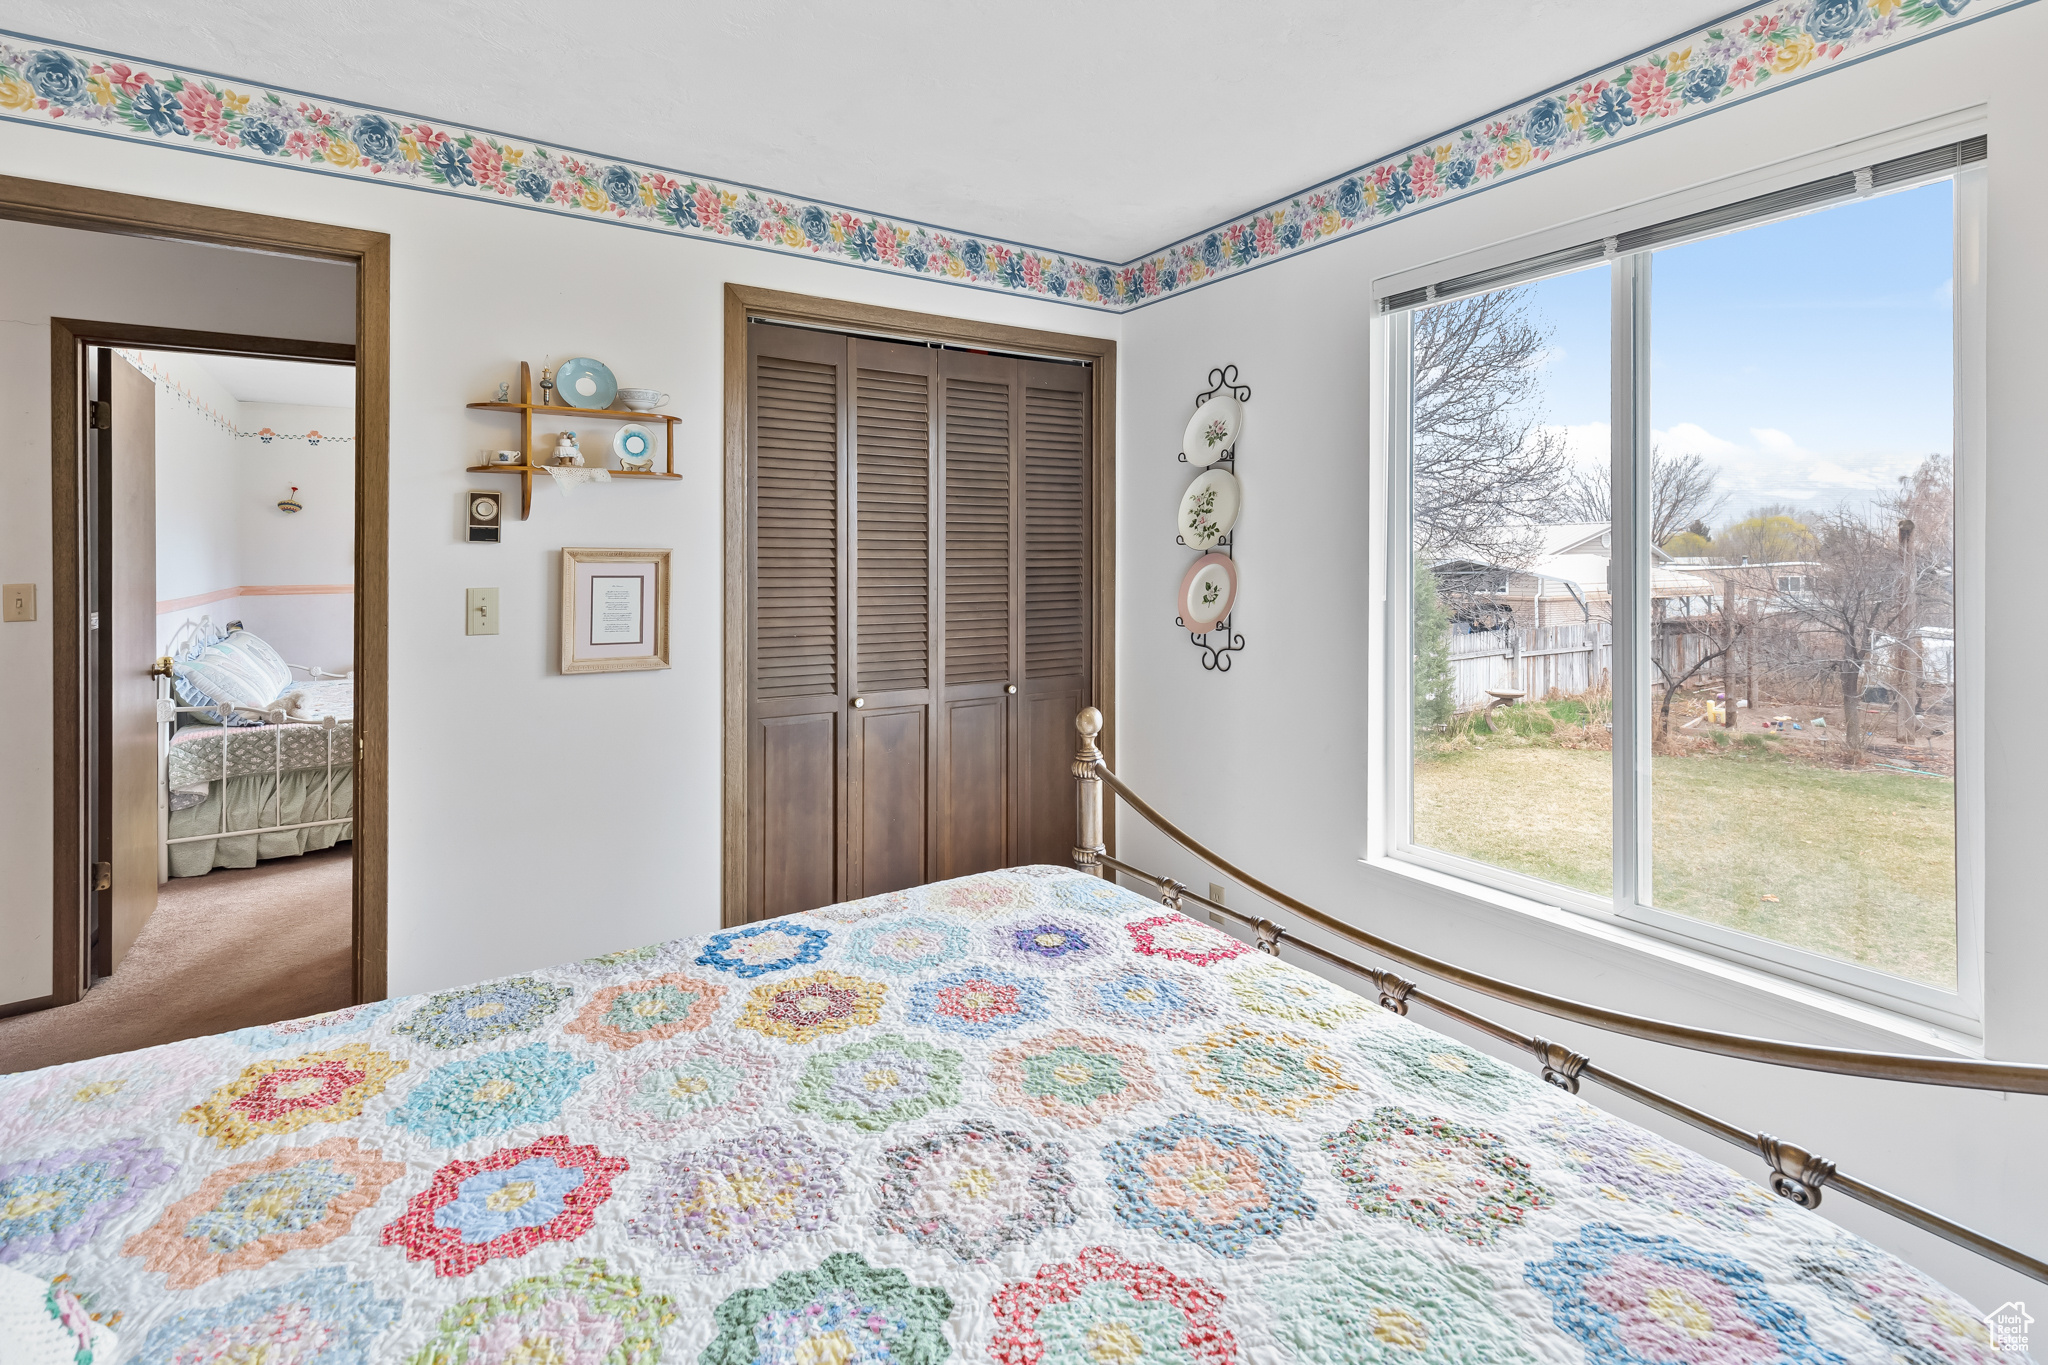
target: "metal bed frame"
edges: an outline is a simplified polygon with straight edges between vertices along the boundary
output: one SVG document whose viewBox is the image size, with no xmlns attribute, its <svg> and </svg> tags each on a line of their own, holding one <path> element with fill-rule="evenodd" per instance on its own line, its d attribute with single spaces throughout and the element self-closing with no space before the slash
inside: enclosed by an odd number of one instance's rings
<svg viewBox="0 0 2048 1365">
<path fill-rule="evenodd" d="M 215 714 L 220 706 L 194 707 L 177 705 L 172 689 L 172 660 L 165 656 L 152 671 L 157 683 L 156 716 L 158 735 L 158 884 L 170 881 L 170 846 L 234 837 L 250 837 L 352 823 L 353 815 L 334 816 L 335 716 L 327 715 L 311 721 L 291 721 L 282 709 L 222 703 L 231 710 L 261 717 L 272 729 L 273 745 L 272 790 L 268 799 L 272 810 L 272 823 L 249 829 L 228 829 L 229 747 L 238 727 L 220 726 L 220 829 L 216 832 L 172 838 L 170 834 L 171 798 L 169 761 L 173 734 L 180 714 Z M 283 727 L 289 725 L 319 726 L 325 733 L 324 819 L 282 824 Z M 310 680 L 349 678 L 304 665 L 286 665 L 308 674 Z"/>
<path fill-rule="evenodd" d="M 1624 1036 L 1742 1060 L 1857 1077 L 2048 1096 L 2048 1065 L 1861 1051 L 1753 1037 L 1623 1013 L 1506 982 L 1408 949 L 1315 909 L 1245 871 L 1200 843 L 1136 794 L 1104 764 L 1096 739 L 1104 727 L 1101 712 L 1090 706 L 1075 719 L 1081 740 L 1071 770 L 1078 783 L 1075 866 L 1109 876 L 1121 873 L 1151 884 L 1169 909 L 1191 901 L 1255 931 L 1259 950 L 1277 958 L 1283 942 L 1300 954 L 1370 979 L 1382 1007 L 1404 1016 L 1417 1003 L 1534 1056 L 1544 1080 L 1574 1095 L 1587 1079 L 1756 1154 L 1764 1160 L 1773 1192 L 1805 1208 L 1816 1208 L 1830 1188 L 2036 1280 L 2048 1283 L 2048 1262 L 1851 1176 L 1810 1149 L 1733 1124 L 1595 1064 L 1589 1056 L 1542 1037 L 1525 1034 L 1431 993 L 1393 971 L 1364 964 L 1302 938 L 1296 929 L 1233 909 L 1107 854 L 1104 842 L 1103 787 L 1107 787 L 1158 830 L 1219 872 L 1316 928 L 1409 970 L 1515 1005 Z"/>
</svg>

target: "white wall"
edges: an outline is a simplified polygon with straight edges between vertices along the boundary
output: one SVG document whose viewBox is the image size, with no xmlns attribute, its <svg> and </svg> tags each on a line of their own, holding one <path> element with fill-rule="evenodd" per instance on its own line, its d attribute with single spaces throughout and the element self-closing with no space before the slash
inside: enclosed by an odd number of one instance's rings
<svg viewBox="0 0 2048 1365">
<path fill-rule="evenodd" d="M 354 582 L 355 445 L 352 440 L 324 439 L 316 445 L 280 436 L 267 443 L 246 436 L 236 441 L 243 458 L 239 472 L 244 491 L 238 501 L 244 585 L 336 585 Z M 236 423 L 244 431 L 270 430 L 294 435 L 317 431 L 328 437 L 354 437 L 354 410 L 266 403 L 238 404 Z M 295 486 L 303 510 L 294 514 L 283 513 L 276 504 Z"/>
<path fill-rule="evenodd" d="M 242 583 L 237 437 L 186 402 L 165 380 L 182 385 L 194 398 L 231 420 L 236 400 L 197 361 L 174 353 L 150 352 L 142 355 L 143 373 L 157 385 L 154 407 L 156 462 L 157 544 L 155 597 L 161 602 L 212 593 Z"/>
<path fill-rule="evenodd" d="M 2048 463 L 2039 458 L 2039 373 L 2048 363 L 2048 263 L 2041 231 L 2048 200 L 2032 149 L 2048 100 L 2033 67 L 2048 44 L 2048 7 L 2031 7 L 1125 316 L 1119 589 L 1120 764 L 1126 777 L 1197 834 L 1298 895 L 1387 935 L 1480 969 L 1607 1005 L 1759 1034 L 1907 1051 L 1904 1041 L 1753 990 L 1704 988 L 1693 974 L 1632 949 L 1586 943 L 1520 916 L 1359 864 L 1367 832 L 1368 562 L 1374 525 L 1368 477 L 1368 336 L 1373 278 L 1985 101 L 1991 116 L 1989 620 L 2031 617 L 2039 509 L 2048 505 Z M 1525 1016 L 1518 1022 L 1743 1123 L 1818 1146 L 1850 1172 L 2040 1254 L 2048 1221 L 2048 1099 L 1842 1081 L 1679 1054 Z M 2048 736 L 2036 725 L 2001 725 L 1988 762 L 1990 1056 L 2048 1061 L 2048 917 L 2040 913 L 2038 857 Z M 1237 538 L 1244 583 L 1235 619 L 1248 644 L 1225 676 L 1202 670 L 1170 603 L 1189 557 L 1165 528 L 1187 474 L 1174 458 L 1178 436 L 1210 366 L 1234 362 L 1254 391 L 1239 463 L 1247 507 Z M 1825 1213 L 1907 1256 L 1987 1308 L 2041 1288 L 1831 1194 Z M 2030 716 L 2048 653 L 2037 633 L 2000 631 L 1990 644 L 1989 705 L 1993 717 Z M 1125 819 L 1124 857 L 1200 886 L 1212 877 Z M 1665 1121 L 1644 1119 L 1692 1146 L 1714 1150 L 1709 1140 Z M 1729 1148 L 1714 1153 L 1755 1176 L 1759 1162 Z"/>
<path fill-rule="evenodd" d="M 9 492 L 0 501 L 0 581 L 33 581 L 38 585 L 39 619 L 0 628 L 0 820 L 0 1003 L 50 993 L 52 900 L 52 642 L 49 405 L 50 318 L 55 316 L 343 342 L 354 339 L 354 269 L 350 267 L 0 221 L 0 260 L 7 262 L 4 321 L 0 321 L 0 429 L 9 434 L 0 449 L 0 474 Z M 0 150 L 0 162 L 17 174 L 35 174 L 28 159 Z M 8 138 L 22 140 L 23 129 L 8 128 Z"/>
<path fill-rule="evenodd" d="M 158 651 L 164 653 L 184 626 L 205 618 L 220 626 L 238 619 L 292 662 L 343 674 L 353 667 L 354 414 L 352 409 L 238 401 L 198 357 L 172 352 L 140 352 L 145 373 L 156 383 Z M 277 505 L 295 486 L 302 511 L 288 514 Z M 319 442 L 299 439 L 317 431 Z"/>
<path fill-rule="evenodd" d="M 1117 318 L 1070 307 L 389 188 L 163 151 L 10 122 L 0 125 L 0 162 L 10 174 L 382 231 L 392 235 L 390 990 L 426 990 L 717 926 L 719 883 L 722 288 L 727 281 L 1073 333 L 1116 335 Z M 659 384 L 674 395 L 681 483 L 625 482 L 563 494 L 541 485 L 531 521 L 511 520 L 503 545 L 470 545 L 463 539 L 465 490 L 517 490 L 510 476 L 464 473 L 480 451 L 512 444 L 514 418 L 464 410 L 516 376 L 517 361 L 595 355 L 629 383 Z M 191 295 L 240 310 L 180 316 L 171 267 L 95 292 L 101 257 L 127 239 L 80 233 L 66 256 L 17 271 L 16 236 L 0 236 L 11 291 L 4 372 L 22 377 L 24 391 L 0 390 L 1 411 L 25 438 L 0 450 L 0 468 L 20 494 L 5 503 L 4 579 L 49 581 L 45 317 L 51 313 L 275 334 L 308 334 L 276 319 L 285 298 L 263 286 Z M 672 671 L 564 677 L 557 672 L 556 565 L 562 546 L 666 546 L 676 551 Z M 9 722 L 0 761 L 27 778 L 2 784 L 0 876 L 21 869 L 22 934 L 37 916 L 47 936 L 49 860 L 48 624 L 0 629 L 0 679 Z M 501 588 L 502 634 L 465 637 L 463 589 Z M 34 279 L 33 294 L 15 295 L 16 274 Z M 275 261 L 210 252 L 229 261 Z"/>
<path fill-rule="evenodd" d="M 206 612 L 218 627 L 239 619 L 244 628 L 271 644 L 286 662 L 341 675 L 353 670 L 354 593 L 248 594 L 176 615 L 179 621 Z M 305 674 L 296 672 L 294 676 L 304 681 Z"/>
</svg>

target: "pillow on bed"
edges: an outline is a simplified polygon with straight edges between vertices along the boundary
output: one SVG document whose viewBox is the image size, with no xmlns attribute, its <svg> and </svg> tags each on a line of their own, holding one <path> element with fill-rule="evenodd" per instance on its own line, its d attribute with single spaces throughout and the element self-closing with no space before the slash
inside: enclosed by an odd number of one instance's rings
<svg viewBox="0 0 2048 1365">
<path fill-rule="evenodd" d="M 208 708 L 206 715 L 216 722 L 231 725 L 260 724 L 260 718 L 237 715 L 232 706 L 267 707 L 293 686 L 290 669 L 270 645 L 246 630 L 236 630 L 208 645 L 189 660 L 174 664 L 174 688 L 182 705 Z"/>
</svg>

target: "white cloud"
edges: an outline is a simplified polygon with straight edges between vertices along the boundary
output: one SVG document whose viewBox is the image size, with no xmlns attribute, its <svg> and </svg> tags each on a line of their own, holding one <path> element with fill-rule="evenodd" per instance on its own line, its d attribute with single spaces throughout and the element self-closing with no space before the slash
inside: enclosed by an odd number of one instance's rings
<svg viewBox="0 0 2048 1365">
<path fill-rule="evenodd" d="M 1788 434 L 1780 430 L 1768 428 L 1749 428 L 1750 434 L 1758 448 L 1766 455 L 1787 460 L 1808 460 L 1814 457 L 1804 449 Z M 1731 443 L 1729 449 L 1736 449 Z"/>
<path fill-rule="evenodd" d="M 1898 452 L 1819 453 L 1801 443 L 1794 434 L 1775 428 L 1748 428 L 1746 441 L 1727 440 L 1693 424 L 1675 424 L 1669 431 L 1654 434 L 1668 453 L 1700 454 L 1718 471 L 1720 488 L 1728 495 L 1723 515 L 1739 515 L 1751 505 L 1779 502 L 1822 508 L 1863 499 L 1895 488 L 1897 478 L 1918 466 L 1921 455 Z"/>
<path fill-rule="evenodd" d="M 1586 423 L 1574 425 L 1550 426 L 1543 428 L 1545 433 L 1562 439 L 1568 458 L 1577 466 L 1605 468 L 1611 461 L 1611 431 L 1609 423 Z"/>
<path fill-rule="evenodd" d="M 1653 447 L 1662 449 L 1668 455 L 1698 454 L 1711 460 L 1721 456 L 1735 454 L 1743 448 L 1737 444 L 1716 436 L 1702 427 L 1691 423 L 1679 423 L 1667 430 L 1652 432 Z"/>
<path fill-rule="evenodd" d="M 1753 506 L 1769 503 L 1825 508 L 1891 491 L 1900 477 L 1918 466 L 1922 455 L 1891 452 L 1821 454 L 1803 445 L 1794 434 L 1774 428 L 1749 428 L 1740 440 L 1723 437 L 1695 423 L 1679 423 L 1652 432 L 1653 445 L 1665 455 L 1699 455 L 1718 472 L 1720 490 L 1727 495 L 1721 517 L 1740 516 Z M 1571 463 L 1586 472 L 1605 471 L 1611 459 L 1611 428 L 1607 422 L 1543 426 L 1542 433 L 1562 440 Z"/>
</svg>

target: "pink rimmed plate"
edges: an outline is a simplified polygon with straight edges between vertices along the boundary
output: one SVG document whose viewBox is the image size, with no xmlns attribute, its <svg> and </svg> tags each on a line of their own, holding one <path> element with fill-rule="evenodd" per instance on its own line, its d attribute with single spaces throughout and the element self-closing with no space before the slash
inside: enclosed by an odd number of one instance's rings
<svg viewBox="0 0 2048 1365">
<path fill-rule="evenodd" d="M 1179 614 L 1187 629 L 1199 633 L 1207 632 L 1231 612 L 1238 589 L 1238 576 L 1233 558 L 1220 553 L 1210 553 L 1199 558 L 1190 566 L 1183 579 L 1180 591 Z"/>
</svg>

